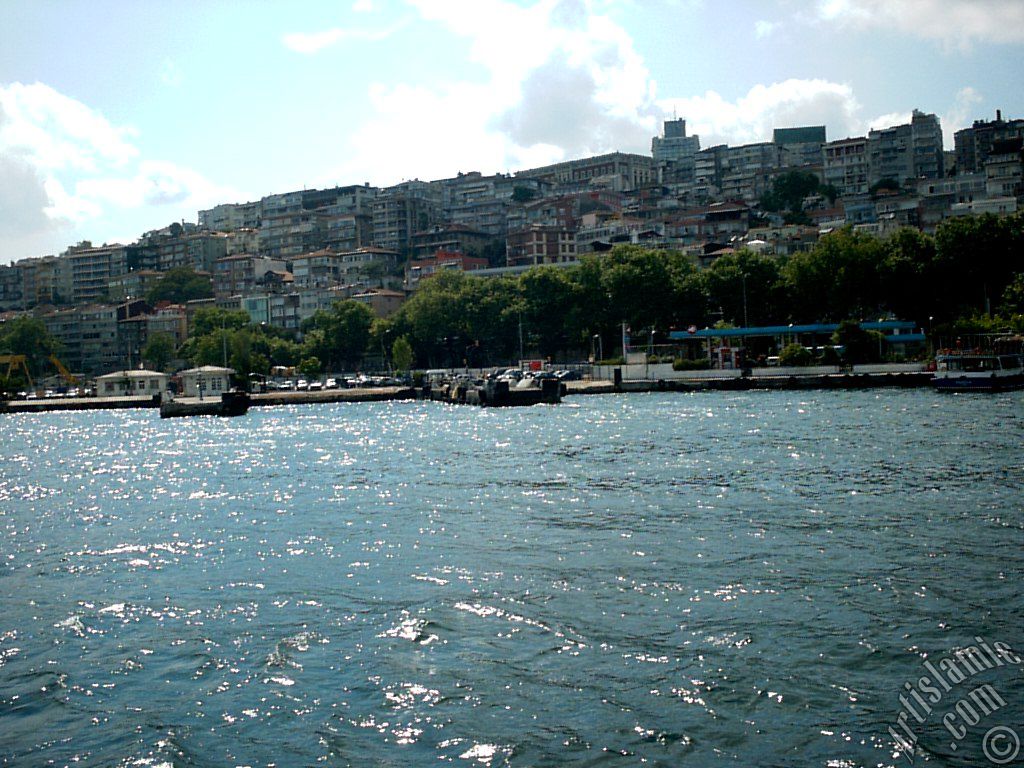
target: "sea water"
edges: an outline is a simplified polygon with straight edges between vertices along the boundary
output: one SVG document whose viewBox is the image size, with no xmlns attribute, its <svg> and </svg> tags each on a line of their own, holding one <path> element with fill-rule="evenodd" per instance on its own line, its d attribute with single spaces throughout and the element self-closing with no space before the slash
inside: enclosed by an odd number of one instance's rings
<svg viewBox="0 0 1024 768">
<path fill-rule="evenodd" d="M 1012 732 L 1024 738 L 1023 668 L 995 652 L 997 642 L 1024 655 L 1024 394 L 953 396 L 918 390 L 605 395 L 570 398 L 560 405 L 501 410 L 406 402 L 252 408 L 245 417 L 160 420 L 153 410 L 0 415 L 0 765 L 188 766 L 359 766 L 910 765 L 905 747 L 914 744 L 915 764 L 976 765 L 1009 753 Z M 934 665 L 982 642 L 1001 659 L 929 697 L 918 681 Z M 984 684 L 999 697 L 970 698 Z"/>
</svg>

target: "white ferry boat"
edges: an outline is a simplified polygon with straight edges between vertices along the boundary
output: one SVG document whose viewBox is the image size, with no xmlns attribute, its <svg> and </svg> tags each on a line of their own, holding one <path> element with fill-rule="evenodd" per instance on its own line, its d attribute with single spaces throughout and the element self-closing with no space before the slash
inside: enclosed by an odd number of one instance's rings
<svg viewBox="0 0 1024 768">
<path fill-rule="evenodd" d="M 973 349 L 942 349 L 936 355 L 936 369 L 931 383 L 937 390 L 954 392 L 981 391 L 993 392 L 1020 389 L 1024 388 L 1024 362 L 1019 339 L 998 339 L 991 350 Z"/>
</svg>

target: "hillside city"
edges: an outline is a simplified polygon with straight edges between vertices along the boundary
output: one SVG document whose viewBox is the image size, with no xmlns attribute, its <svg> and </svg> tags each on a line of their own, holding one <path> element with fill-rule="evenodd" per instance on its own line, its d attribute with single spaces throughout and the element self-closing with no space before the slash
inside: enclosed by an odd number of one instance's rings
<svg viewBox="0 0 1024 768">
<path fill-rule="evenodd" d="M 666 120 L 648 155 L 614 152 L 506 174 L 463 173 L 435 181 L 414 180 L 383 188 L 365 184 L 273 194 L 251 202 L 222 204 L 198 212 L 198 223 L 177 223 L 142 234 L 134 244 L 76 244 L 58 255 L 31 256 L 0 267 L 0 319 L 7 321 L 27 315 L 40 320 L 58 344 L 65 368 L 90 375 L 139 366 L 146 340 L 166 333 L 178 348 L 188 340 L 196 313 L 209 307 L 245 313 L 252 324 L 299 335 L 304 321 L 346 299 L 364 303 L 381 319 L 393 315 L 429 275 L 456 270 L 480 277 L 514 276 L 539 266 L 569 267 L 625 244 L 682 254 L 697 268 L 710 268 L 718 259 L 743 252 L 782 259 L 813 249 L 824 235 L 844 229 L 881 239 L 909 227 L 933 236 L 944 220 L 991 214 L 1000 217 L 1016 214 L 1024 196 L 1024 119 L 981 119 L 956 133 L 954 149 L 945 149 L 939 117 L 915 110 L 909 123 L 870 131 L 866 136 L 829 140 L 824 125 L 776 128 L 770 141 L 739 146 L 701 146 L 700 136 L 688 134 L 685 119 Z M 151 300 L 153 288 L 174 270 L 187 270 L 207 285 L 204 297 L 178 303 Z"/>
</svg>

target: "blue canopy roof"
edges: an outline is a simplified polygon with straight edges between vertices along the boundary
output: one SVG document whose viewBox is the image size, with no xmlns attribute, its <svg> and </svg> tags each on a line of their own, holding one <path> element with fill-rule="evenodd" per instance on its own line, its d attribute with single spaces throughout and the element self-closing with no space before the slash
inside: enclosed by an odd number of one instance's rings
<svg viewBox="0 0 1024 768">
<path fill-rule="evenodd" d="M 839 328 L 839 324 L 821 323 L 815 324 L 765 326 L 744 328 L 711 328 L 699 329 L 692 333 L 685 331 L 672 331 L 669 335 L 671 339 L 678 340 L 690 338 L 731 338 L 745 336 L 779 336 L 795 334 L 807 334 L 830 335 Z M 906 333 L 915 329 L 915 323 L 908 321 L 890 320 L 888 321 L 864 322 L 860 324 L 861 328 L 899 336 L 901 341 L 924 341 L 924 334 Z"/>
</svg>

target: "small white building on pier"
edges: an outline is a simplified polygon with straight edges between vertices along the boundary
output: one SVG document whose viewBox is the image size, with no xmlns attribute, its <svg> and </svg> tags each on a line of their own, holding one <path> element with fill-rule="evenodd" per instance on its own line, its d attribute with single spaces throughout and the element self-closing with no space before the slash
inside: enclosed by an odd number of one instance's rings
<svg viewBox="0 0 1024 768">
<path fill-rule="evenodd" d="M 96 397 L 103 397 L 144 396 L 162 395 L 167 392 L 169 376 L 161 372 L 141 369 L 117 371 L 96 377 Z"/>
<path fill-rule="evenodd" d="M 235 373 L 234 369 L 215 366 L 201 366 L 201 367 L 185 370 L 180 373 L 182 388 L 181 394 L 187 397 L 220 397 L 222 393 L 232 389 L 231 376 Z"/>
</svg>

